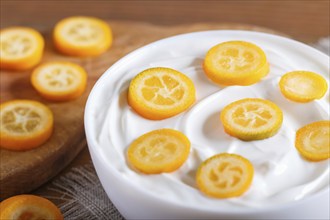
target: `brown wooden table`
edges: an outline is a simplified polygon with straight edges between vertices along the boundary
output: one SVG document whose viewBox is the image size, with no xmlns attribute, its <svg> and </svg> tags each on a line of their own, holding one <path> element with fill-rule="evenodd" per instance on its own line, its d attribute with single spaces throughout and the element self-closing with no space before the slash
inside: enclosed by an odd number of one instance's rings
<svg viewBox="0 0 330 220">
<path fill-rule="evenodd" d="M 328 36 L 330 24 L 329 22 L 330 0 L 221 0 L 151 0 L 118 0 L 114 1 L 90 0 L 79 1 L 75 0 L 58 0 L 60 1 L 50 0 L 45 1 L 39 0 L 1 0 L 0 14 L 1 22 L 1 27 L 13 25 L 30 25 L 45 28 L 52 26 L 60 19 L 67 16 L 78 15 L 87 15 L 96 16 L 108 20 L 125 20 L 144 21 L 159 25 L 169 25 L 202 22 L 233 23 L 238 23 L 251 24 L 272 29 L 289 35 L 296 39 L 306 42 L 311 42 L 316 40 L 323 36 Z"/>
<path fill-rule="evenodd" d="M 29 1 L 1 0 L 0 15 L 1 28 L 16 25 L 35 27 L 40 30 L 47 30 L 51 29 L 57 21 L 64 17 L 75 15 L 83 15 L 96 16 L 108 20 L 123 20 L 127 22 L 136 21 L 151 23 L 158 28 L 167 28 L 178 25 L 182 27 L 196 23 L 214 23 L 213 28 L 216 24 L 229 23 L 244 24 L 248 26 L 258 26 L 267 28 L 290 36 L 295 39 L 308 43 L 312 43 L 322 37 L 329 36 L 330 18 L 330 0 L 325 0 L 277 1 L 241 1 L 237 0 L 229 1 L 210 1 L 206 0 L 186 1 L 162 1 L 158 0 L 152 1 L 124 1 Z M 87 147 L 85 147 L 66 169 L 63 170 L 55 179 L 67 172 L 73 167 L 77 167 L 84 164 L 89 163 L 91 159 Z M 46 184 L 34 192 L 44 191 L 48 185 Z M 156 36 L 152 39 L 157 40 L 159 36 Z M 140 47 L 144 43 L 140 42 Z"/>
</svg>

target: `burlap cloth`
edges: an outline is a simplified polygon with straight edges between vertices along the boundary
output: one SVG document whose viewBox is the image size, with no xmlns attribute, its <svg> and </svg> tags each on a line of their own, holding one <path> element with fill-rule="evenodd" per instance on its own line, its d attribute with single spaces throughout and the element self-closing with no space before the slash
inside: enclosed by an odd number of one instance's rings
<svg viewBox="0 0 330 220">
<path fill-rule="evenodd" d="M 124 219 L 112 203 L 103 189 L 91 161 L 90 163 L 80 167 L 74 168 L 67 174 L 53 181 L 49 187 L 48 191 L 58 195 L 59 194 L 63 196 L 41 195 L 57 203 L 63 214 L 65 219 L 70 220 L 80 219 L 87 220 L 119 220 Z M 329 55 L 330 55 L 330 36 L 319 40 L 317 43 L 311 44 L 312 46 Z"/>
</svg>

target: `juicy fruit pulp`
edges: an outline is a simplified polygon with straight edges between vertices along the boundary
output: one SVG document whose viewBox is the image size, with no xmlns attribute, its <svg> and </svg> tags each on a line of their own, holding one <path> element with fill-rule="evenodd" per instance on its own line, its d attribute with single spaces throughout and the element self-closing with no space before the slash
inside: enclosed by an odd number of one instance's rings
<svg viewBox="0 0 330 220">
<path fill-rule="evenodd" d="M 50 201 L 44 198 L 38 196 L 30 195 L 19 195 L 8 198 L 0 203 L 0 219 L 16 219 L 20 220 L 41 219 L 63 220 L 63 217 L 59 209 Z"/>
<path fill-rule="evenodd" d="M 35 30 L 30 28 L 20 27 L 14 27 L 10 28 L 7 28 L 0 31 L 0 65 L 1 69 L 16 70 L 26 70 L 31 68 L 40 62 L 43 54 L 44 44 L 44 40 L 40 33 Z"/>
<path fill-rule="evenodd" d="M 221 198 L 227 198 L 239 196 L 246 192 L 250 186 L 253 180 L 254 170 L 253 166 L 250 161 L 238 155 L 234 154 L 223 153 L 213 156 L 202 163 L 198 169 L 196 177 L 197 184 L 200 190 L 207 195 L 212 197 Z"/>
<path fill-rule="evenodd" d="M 255 98 L 248 98 L 236 101 L 228 105 L 223 109 L 221 113 L 220 118 L 223 124 L 225 131 L 230 135 L 246 141 L 264 139 L 275 135 L 281 126 L 283 119 L 283 114 L 281 110 L 278 106 L 271 102 L 267 100 Z"/>
<path fill-rule="evenodd" d="M 73 99 L 79 97 L 84 91 L 86 87 L 87 81 L 87 74 L 84 69 L 80 66 L 76 64 L 68 62 L 50 62 L 44 64 L 40 66 L 34 70 L 31 76 L 31 82 L 34 87 L 41 95 L 47 99 L 51 100 L 60 101 L 65 101 Z"/>
<path fill-rule="evenodd" d="M 96 56 L 101 54 L 107 50 L 111 46 L 112 42 L 112 35 L 111 30 L 107 23 L 99 19 L 92 17 L 76 16 L 78 17 L 70 17 L 62 20 L 56 24 L 53 35 L 54 43 L 56 47 L 61 53 L 73 56 L 79 56 L 83 57 L 90 56 Z"/>
<path fill-rule="evenodd" d="M 205 58 L 203 67 L 206 74 L 212 81 L 218 84 L 223 85 L 250 85 L 255 83 L 261 80 L 261 78 L 267 75 L 269 71 L 269 65 L 267 61 L 266 56 L 262 49 L 254 44 L 248 42 L 240 41 L 229 41 L 217 45 L 211 48 L 207 53 Z"/>
<path fill-rule="evenodd" d="M 128 94 L 128 103 L 134 110 L 142 116 L 148 119 L 158 120 L 168 118 L 178 114 L 190 107 L 195 102 L 195 90 L 193 82 L 185 75 L 175 70 L 168 68 L 160 68 L 153 68 L 145 70 L 133 78 L 130 84 Z"/>
<path fill-rule="evenodd" d="M 295 71 L 284 74 L 281 78 L 279 85 L 281 91 L 284 96 L 289 99 L 293 101 L 300 102 L 309 102 L 315 99 L 319 99 L 323 97 L 328 90 L 328 86 L 326 80 L 322 76 L 312 72 L 306 71 Z"/>
<path fill-rule="evenodd" d="M 4 103 L 0 105 L 0 126 L 0 135 L 1 139 L 0 146 L 3 148 L 11 150 L 28 150 L 39 146 L 45 142 L 51 136 L 53 128 L 53 115 L 50 109 L 46 106 L 40 103 L 35 101 L 25 100 L 12 100 Z"/>
<path fill-rule="evenodd" d="M 314 161 L 319 161 L 324 160 L 330 158 L 330 121 L 317 121 L 319 122 L 314 122 L 305 126 L 301 128 L 297 131 L 296 136 L 295 146 L 302 156 L 309 160 Z"/>
<path fill-rule="evenodd" d="M 155 174 L 165 172 L 170 172 L 174 171 L 180 167 L 184 163 L 188 157 L 190 150 L 190 143 L 188 139 L 185 135 L 178 131 L 171 129 L 161 129 L 159 130 L 155 130 L 145 134 L 136 139 L 129 147 L 127 153 L 127 158 L 131 165 L 140 171 L 147 174 Z"/>
</svg>

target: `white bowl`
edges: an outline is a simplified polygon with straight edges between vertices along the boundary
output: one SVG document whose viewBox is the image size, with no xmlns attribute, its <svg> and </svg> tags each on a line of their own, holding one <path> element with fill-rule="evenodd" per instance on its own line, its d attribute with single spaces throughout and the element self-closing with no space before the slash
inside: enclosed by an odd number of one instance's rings
<svg viewBox="0 0 330 220">
<path fill-rule="evenodd" d="M 305 124 L 317 120 L 329 118 L 329 92 L 322 100 L 307 104 L 296 104 L 287 100 L 281 96 L 277 88 L 277 79 L 286 72 L 297 69 L 314 71 L 322 74 L 329 82 L 329 57 L 322 53 L 304 44 L 285 38 L 268 34 L 244 31 L 207 31 L 181 35 L 161 40 L 143 47 L 125 56 L 105 72 L 95 85 L 89 96 L 85 111 L 85 130 L 90 153 L 99 178 L 108 196 L 123 216 L 128 219 L 179 219 L 183 218 L 208 219 L 329 219 L 329 160 L 311 164 L 300 157 L 292 145 L 295 130 Z M 226 104 L 234 100 L 252 96 L 270 99 L 283 105 L 284 122 L 278 134 L 266 140 L 255 142 L 257 147 L 261 145 L 280 151 L 286 152 L 291 155 L 283 168 L 291 171 L 285 174 L 284 170 L 277 178 L 273 175 L 273 180 L 265 183 L 256 180 L 249 192 L 241 198 L 221 201 L 209 198 L 198 191 L 194 183 L 193 174 L 197 163 L 217 152 L 233 151 L 233 148 L 216 148 L 212 146 L 233 139 L 224 133 L 219 122 L 214 122 L 212 115 Z M 162 66 L 174 68 L 192 77 L 197 89 L 197 103 L 188 111 L 172 118 L 160 121 L 150 121 L 142 118 L 129 108 L 126 101 L 126 95 L 129 81 L 142 70 L 154 66 Z M 258 84 L 247 87 L 232 87 L 228 89 L 216 86 L 207 80 L 203 74 L 189 75 L 191 72 L 202 72 L 200 65 L 208 49 L 222 41 L 241 40 L 253 42 L 264 49 L 271 65 L 270 74 Z M 162 127 L 170 127 L 183 131 L 192 142 L 193 152 L 184 166 L 172 174 L 148 175 L 139 174 L 126 164 L 125 153 L 130 142 L 145 132 Z M 269 152 L 265 155 L 251 156 L 248 145 L 240 149 L 240 145 L 252 143 L 236 141 L 242 154 L 251 160 L 257 168 L 260 164 L 258 157 L 272 156 L 277 153 Z M 253 204 L 253 195 L 262 195 L 269 188 L 278 190 L 279 197 L 273 196 L 271 202 L 261 200 Z M 304 193 L 309 195 L 298 198 L 286 192 L 281 192 L 281 185 L 286 182 L 297 190 L 304 186 Z M 317 180 L 324 183 L 309 192 L 303 183 L 318 184 Z M 297 172 L 292 171 L 293 165 L 297 165 Z M 221 101 L 212 104 L 214 98 Z M 257 169 L 256 178 L 260 176 Z M 305 169 L 299 165 L 310 167 Z M 308 177 L 304 177 L 305 170 Z"/>
</svg>

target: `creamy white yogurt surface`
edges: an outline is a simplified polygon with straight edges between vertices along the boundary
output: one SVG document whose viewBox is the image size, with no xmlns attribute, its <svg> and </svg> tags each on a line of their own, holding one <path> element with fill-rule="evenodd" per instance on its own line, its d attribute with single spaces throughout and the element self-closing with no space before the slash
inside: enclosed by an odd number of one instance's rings
<svg viewBox="0 0 330 220">
<path fill-rule="evenodd" d="M 215 34 L 200 34 L 198 43 L 195 38 L 168 40 L 163 44 L 154 44 L 133 54 L 129 58 L 118 63 L 103 76 L 96 97 L 94 94 L 92 117 L 92 131 L 93 142 L 101 152 L 103 161 L 108 164 L 112 172 L 117 172 L 129 182 L 152 196 L 177 204 L 193 207 L 217 210 L 221 207 L 263 207 L 302 199 L 329 187 L 329 160 L 318 162 L 310 162 L 302 158 L 294 146 L 296 130 L 309 123 L 321 120 L 329 120 L 329 92 L 320 100 L 303 104 L 290 101 L 284 98 L 279 89 L 278 84 L 280 78 L 284 73 L 295 70 L 302 70 L 313 71 L 324 76 L 329 84 L 329 57 L 319 54 L 316 50 L 311 53 L 305 53 L 305 46 L 295 47 L 296 42 L 288 40 L 278 43 L 278 39 L 262 34 L 255 35 L 248 32 L 237 35 L 233 32 L 219 32 Z M 197 99 L 196 103 L 188 110 L 174 117 L 168 119 L 157 121 L 148 120 L 137 114 L 127 103 L 127 90 L 131 79 L 141 71 L 151 67 L 167 67 L 175 69 L 189 76 L 195 84 Z M 217 44 L 229 40 L 245 40 L 256 44 L 264 50 L 270 65 L 270 71 L 268 75 L 256 84 L 249 86 L 238 86 L 220 87 L 209 80 L 203 72 L 202 65 L 204 57 L 208 49 Z M 162 128 L 170 128 L 182 131 L 191 140 L 191 151 L 187 160 L 181 168 L 174 172 L 157 175 L 146 175 L 135 171 L 127 164 L 126 151 L 132 141 L 147 132 Z M 241 155 L 250 160 L 254 166 L 255 174 L 251 187 L 243 196 L 230 199 L 216 199 L 210 198 L 203 194 L 197 189 L 195 181 L 195 174 L 198 167 L 205 159 L 222 152 L 227 152 Z M 284 116 L 282 127 L 276 135 L 264 140 L 245 142 L 226 134 L 219 118 L 221 110 L 230 103 L 243 98 L 260 98 L 267 99 L 275 103 L 282 109 Z M 314 59 L 316 53 L 321 59 Z"/>
</svg>

